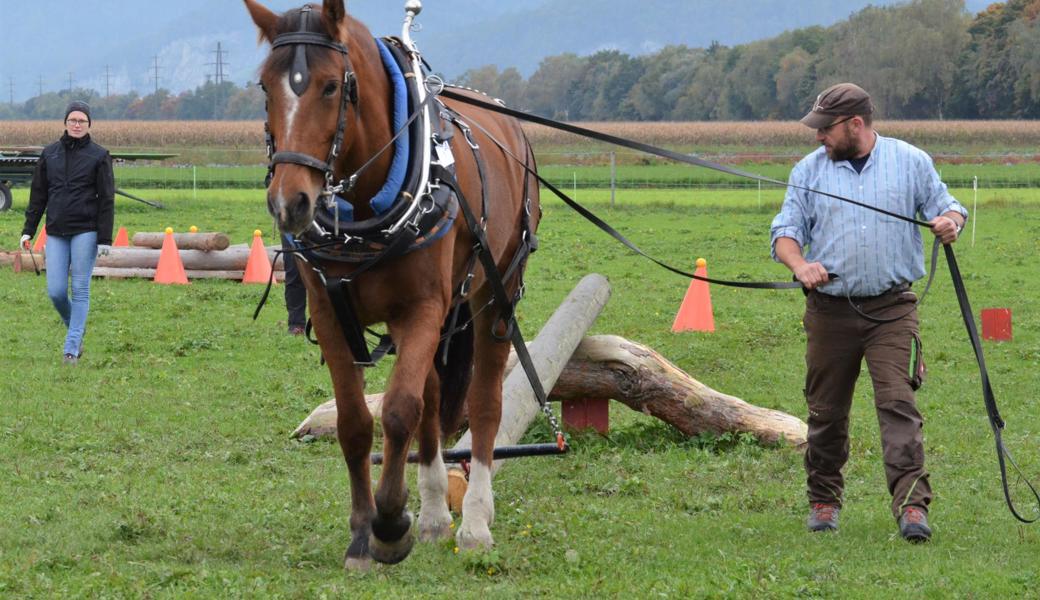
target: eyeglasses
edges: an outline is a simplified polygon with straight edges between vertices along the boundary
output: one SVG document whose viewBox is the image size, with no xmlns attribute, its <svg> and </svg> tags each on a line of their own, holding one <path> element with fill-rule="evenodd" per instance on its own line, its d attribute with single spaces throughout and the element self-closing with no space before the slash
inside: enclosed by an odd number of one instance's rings
<svg viewBox="0 0 1040 600">
<path fill-rule="evenodd" d="M 89 124 L 89 120 L 71 118 L 66 121 L 67 124 L 81 126 Z"/>
<path fill-rule="evenodd" d="M 825 135 L 828 133 L 836 126 L 840 124 L 855 118 L 856 115 L 851 115 L 837 121 L 833 123 L 826 127 L 816 129 L 818 134 Z"/>
</svg>

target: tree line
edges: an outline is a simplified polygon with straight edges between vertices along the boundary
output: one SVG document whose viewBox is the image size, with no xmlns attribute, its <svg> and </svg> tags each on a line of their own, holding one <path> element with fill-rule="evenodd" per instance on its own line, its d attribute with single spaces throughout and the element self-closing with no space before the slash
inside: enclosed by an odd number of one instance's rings
<svg viewBox="0 0 1040 600">
<path fill-rule="evenodd" d="M 803 115 L 821 89 L 840 81 L 855 81 L 871 93 L 883 119 L 1019 119 L 1040 117 L 1040 0 L 1014 0 L 993 4 L 976 16 L 966 14 L 963 0 L 912 0 L 908 3 L 885 7 L 868 7 L 834 26 L 797 29 L 769 39 L 730 47 L 715 43 L 704 49 L 675 45 L 639 57 L 608 49 L 585 57 L 570 53 L 547 57 L 527 80 L 514 68 L 483 67 L 466 71 L 456 82 L 502 99 L 509 105 L 551 117 L 575 121 L 640 120 L 671 120 L 678 121 L 795 119 Z M 212 82 L 178 95 L 162 89 L 143 97 L 135 93 L 102 97 L 93 90 L 43 94 L 18 105 L 0 105 L 0 119 L 59 118 L 70 96 L 88 100 L 99 119 L 255 119 L 264 117 L 264 94 L 255 86 Z"/>
</svg>

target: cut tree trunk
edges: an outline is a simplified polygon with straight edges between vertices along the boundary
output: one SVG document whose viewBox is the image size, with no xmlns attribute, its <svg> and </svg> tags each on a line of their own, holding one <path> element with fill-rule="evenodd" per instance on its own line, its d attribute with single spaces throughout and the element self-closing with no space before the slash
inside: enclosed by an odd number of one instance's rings
<svg viewBox="0 0 1040 600">
<path fill-rule="evenodd" d="M 227 249 L 231 243 L 227 234 L 218 232 L 208 232 L 204 233 L 174 233 L 173 237 L 178 249 L 184 250 L 189 249 L 207 251 L 217 251 Z M 163 232 L 139 232 L 133 236 L 131 242 L 133 246 L 157 249 L 161 249 L 165 236 Z"/>
</svg>

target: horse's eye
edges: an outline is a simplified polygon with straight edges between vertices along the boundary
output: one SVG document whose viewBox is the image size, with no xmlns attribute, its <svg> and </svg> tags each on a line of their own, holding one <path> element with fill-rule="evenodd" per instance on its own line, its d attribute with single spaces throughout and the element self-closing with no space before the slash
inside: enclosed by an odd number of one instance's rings
<svg viewBox="0 0 1040 600">
<path fill-rule="evenodd" d="M 330 82 L 325 85 L 322 93 L 324 97 L 330 97 L 334 96 L 339 86 L 337 82 Z"/>
<path fill-rule="evenodd" d="M 264 82 L 257 82 L 257 85 L 265 95 L 269 92 L 268 91 L 266 87 L 263 83 Z"/>
</svg>

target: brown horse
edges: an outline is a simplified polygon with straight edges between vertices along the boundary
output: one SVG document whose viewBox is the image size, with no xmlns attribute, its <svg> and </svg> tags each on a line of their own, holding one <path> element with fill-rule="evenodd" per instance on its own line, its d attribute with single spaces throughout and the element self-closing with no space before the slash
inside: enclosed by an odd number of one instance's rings
<svg viewBox="0 0 1040 600">
<path fill-rule="evenodd" d="M 510 346 L 501 339 L 505 308 L 494 300 L 487 274 L 474 267 L 475 234 L 459 214 L 448 233 L 432 244 L 380 262 L 355 277 L 358 263 L 313 258 L 300 272 L 306 285 L 314 330 L 333 382 L 338 414 L 338 439 L 349 470 L 352 497 L 350 523 L 352 539 L 346 553 L 347 568 L 366 568 L 372 559 L 390 564 L 405 559 L 413 544 L 405 469 L 410 444 L 418 436 L 420 505 L 418 532 L 421 540 L 435 540 L 450 536 L 451 517 L 446 504 L 447 475 L 440 451 L 444 437 L 457 427 L 463 399 L 472 435 L 472 470 L 457 539 L 459 548 L 489 548 L 493 542 L 489 527 L 494 515 L 491 482 L 492 456 L 501 413 L 502 378 Z M 243 0 L 263 40 L 273 45 L 259 75 L 267 96 L 268 128 L 277 147 L 267 194 L 268 207 L 283 232 L 299 236 L 310 230 L 320 203 L 328 197 L 329 181 L 345 179 L 371 160 L 347 195 L 357 222 L 375 217 L 367 201 L 382 188 L 392 165 L 391 153 L 381 151 L 393 137 L 391 84 L 384 70 L 378 45 L 365 26 L 347 14 L 344 0 L 330 0 L 277 14 L 251 0 Z M 443 103 L 472 127 L 472 141 L 480 148 L 483 175 L 466 136 L 456 134 L 451 140 L 459 202 L 467 202 L 475 215 L 485 220 L 488 252 L 501 274 L 508 270 L 528 234 L 532 236 L 540 214 L 537 185 L 530 185 L 522 160 L 533 165 L 533 154 L 517 121 L 447 101 Z M 333 276 L 350 280 L 347 295 L 360 326 L 384 322 L 398 354 L 385 393 L 382 415 L 384 465 L 373 496 L 370 474 L 374 423 L 364 401 L 363 368 L 358 365 L 334 301 L 323 284 Z M 471 334 L 455 336 L 442 364 L 442 330 L 459 302 L 473 305 Z M 518 296 L 522 260 L 505 281 L 509 294 Z M 279 161 L 279 154 L 296 157 Z"/>
</svg>

